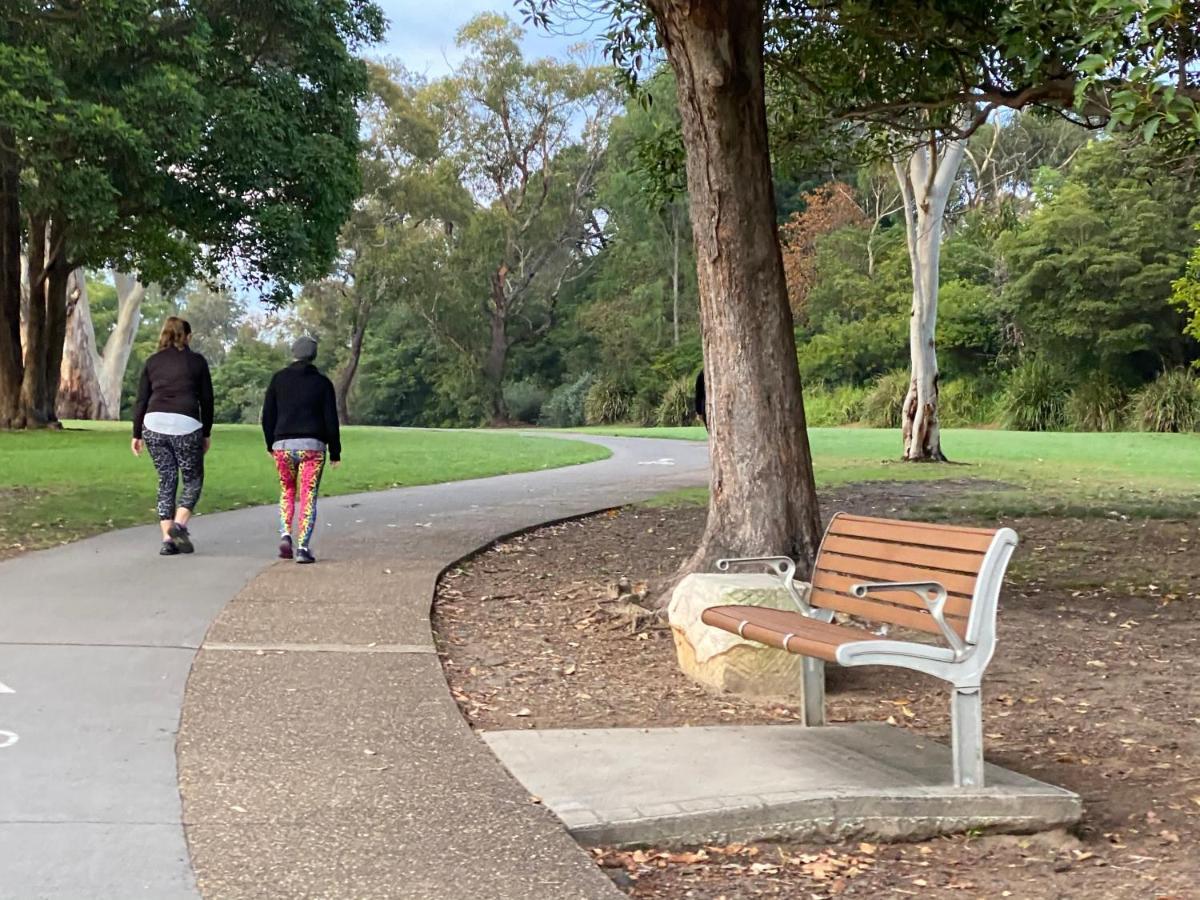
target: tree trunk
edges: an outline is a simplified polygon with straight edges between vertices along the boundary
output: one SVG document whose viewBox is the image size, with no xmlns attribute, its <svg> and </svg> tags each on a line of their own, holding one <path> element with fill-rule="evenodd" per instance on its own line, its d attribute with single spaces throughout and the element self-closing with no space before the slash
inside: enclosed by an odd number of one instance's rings
<svg viewBox="0 0 1200 900">
<path fill-rule="evenodd" d="M 70 275 L 67 292 L 67 322 L 62 365 L 58 391 L 57 414 L 60 419 L 113 419 L 102 392 L 99 375 L 101 360 L 96 348 L 95 331 L 91 315 L 84 270 L 76 269 Z"/>
<path fill-rule="evenodd" d="M 22 292 L 21 231 L 19 200 L 19 164 L 12 150 L 15 140 L 10 130 L 0 128 L 0 429 L 23 428 L 26 420 L 20 397 L 23 372 L 21 337 L 21 296 Z"/>
<path fill-rule="evenodd" d="M 718 557 L 782 554 L 796 559 L 802 572 L 810 569 L 821 534 L 792 323 L 778 238 L 767 139 L 763 76 L 763 0 L 713 0 L 704 4 L 682 0 L 650 0 L 660 35 L 677 78 L 698 273 L 711 460 L 710 499 L 706 528 L 699 547 L 682 571 L 708 569 Z"/>
<path fill-rule="evenodd" d="M 353 386 L 360 362 L 363 343 L 367 326 L 366 321 L 368 317 L 364 314 L 359 316 L 353 327 L 351 338 L 350 353 L 348 358 L 338 375 L 335 385 L 335 393 L 339 420 L 344 424 L 349 424 L 350 420 L 348 404 L 348 398 Z"/>
<path fill-rule="evenodd" d="M 34 216 L 30 218 L 27 275 L 29 287 L 28 311 L 25 317 L 24 344 L 24 362 L 20 402 L 26 417 L 25 427 L 38 427 L 50 424 L 43 412 L 46 400 L 47 334 L 47 317 L 49 273 L 47 247 L 49 224 L 45 217 Z"/>
<path fill-rule="evenodd" d="M 503 384 L 510 344 L 507 332 L 508 299 L 505 288 L 507 268 L 503 266 L 492 276 L 491 295 L 488 309 L 490 324 L 490 339 L 483 370 L 488 398 L 488 414 L 493 425 L 501 425 L 507 422 L 508 417 L 503 395 Z"/>
<path fill-rule="evenodd" d="M 103 351 L 99 376 L 100 391 L 112 419 L 120 418 L 124 376 L 141 321 L 141 308 L 147 288 L 134 276 L 122 273 L 114 273 L 118 304 L 118 318 L 115 328 L 106 341 Z"/>
<path fill-rule="evenodd" d="M 913 285 L 913 298 L 910 326 L 911 381 L 902 409 L 903 439 L 903 460 L 946 462 L 940 443 L 938 411 L 939 378 L 936 355 L 936 331 L 940 254 L 944 211 L 966 147 L 965 140 L 931 141 L 915 149 L 905 165 L 898 161 L 894 165 L 902 196 Z"/>
<path fill-rule="evenodd" d="M 672 293 L 673 305 L 672 309 L 673 337 L 673 346 L 678 347 L 680 340 L 679 303 L 680 297 L 680 241 L 679 212 L 677 205 L 673 201 L 671 210 L 672 228 L 672 253 L 673 257 L 672 272 Z"/>
</svg>

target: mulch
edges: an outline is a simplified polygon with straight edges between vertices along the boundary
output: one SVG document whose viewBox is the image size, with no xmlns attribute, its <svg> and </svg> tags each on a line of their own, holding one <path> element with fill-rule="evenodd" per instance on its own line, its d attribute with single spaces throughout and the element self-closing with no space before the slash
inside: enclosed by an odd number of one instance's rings
<svg viewBox="0 0 1200 900">
<path fill-rule="evenodd" d="M 1139 520 L 1114 515 L 1100 518 L 1007 520 L 1022 537 L 1002 600 L 998 651 L 985 682 L 985 729 L 988 760 L 1082 794 L 1085 818 L 1073 831 L 1033 836 L 954 837 L 915 844 L 760 844 L 697 848 L 597 849 L 595 858 L 624 890 L 635 898 L 697 898 L 878 896 L 1167 898 L 1200 897 L 1200 694 L 1200 568 L 1195 563 L 1200 521 Z M 709 693 L 680 674 L 668 626 L 644 607 L 689 553 L 703 529 L 705 510 L 630 508 L 540 530 L 500 543 L 446 574 L 436 595 L 435 630 L 448 682 L 468 722 L 477 729 L 658 726 L 795 722 L 800 711 L 786 699 L 766 702 Z M 950 729 L 945 685 L 902 669 L 829 669 L 828 717 L 832 721 L 883 720 L 946 741 Z M 922 502 L 952 511 L 968 493 L 992 487 L 962 481 L 850 485 L 822 496 L 823 509 L 895 516 L 912 515 Z"/>
</svg>

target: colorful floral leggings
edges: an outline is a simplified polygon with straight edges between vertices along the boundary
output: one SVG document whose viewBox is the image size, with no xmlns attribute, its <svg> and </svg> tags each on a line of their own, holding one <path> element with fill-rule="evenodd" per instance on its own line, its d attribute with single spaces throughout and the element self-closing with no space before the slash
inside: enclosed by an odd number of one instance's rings
<svg viewBox="0 0 1200 900">
<path fill-rule="evenodd" d="M 280 535 L 292 535 L 292 522 L 295 517 L 297 501 L 300 505 L 300 514 L 296 524 L 297 547 L 308 548 L 315 524 L 318 492 L 325 461 L 325 453 L 317 450 L 275 450 L 273 453 L 280 479 Z"/>
</svg>

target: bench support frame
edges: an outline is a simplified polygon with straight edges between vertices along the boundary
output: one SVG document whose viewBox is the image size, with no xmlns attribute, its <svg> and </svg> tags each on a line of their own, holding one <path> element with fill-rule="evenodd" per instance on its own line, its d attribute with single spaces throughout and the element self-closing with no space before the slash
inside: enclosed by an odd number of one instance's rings
<svg viewBox="0 0 1200 900">
<path fill-rule="evenodd" d="M 982 711 L 982 692 L 979 686 L 971 687 L 955 686 L 951 701 L 953 772 L 956 788 L 977 789 L 984 787 L 984 765 Z"/>
<path fill-rule="evenodd" d="M 805 655 L 802 659 L 802 694 L 803 698 L 802 725 L 816 727 L 825 725 L 825 664 L 823 660 Z"/>
</svg>

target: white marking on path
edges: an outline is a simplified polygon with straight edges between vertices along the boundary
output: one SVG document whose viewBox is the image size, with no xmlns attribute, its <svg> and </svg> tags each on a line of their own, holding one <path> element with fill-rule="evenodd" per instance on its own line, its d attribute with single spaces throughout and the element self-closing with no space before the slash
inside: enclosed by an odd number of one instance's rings
<svg viewBox="0 0 1200 900">
<path fill-rule="evenodd" d="M 16 694 L 15 690 L 9 687 L 1 681 L 0 683 L 0 694 Z"/>
<path fill-rule="evenodd" d="M 5 749 L 14 745 L 19 740 L 19 736 L 14 732 L 4 730 L 0 730 L 0 749 Z"/>
<path fill-rule="evenodd" d="M 637 465 L 651 465 L 674 466 L 676 461 L 672 458 L 661 458 L 657 460 L 647 461 L 640 461 Z"/>
</svg>

